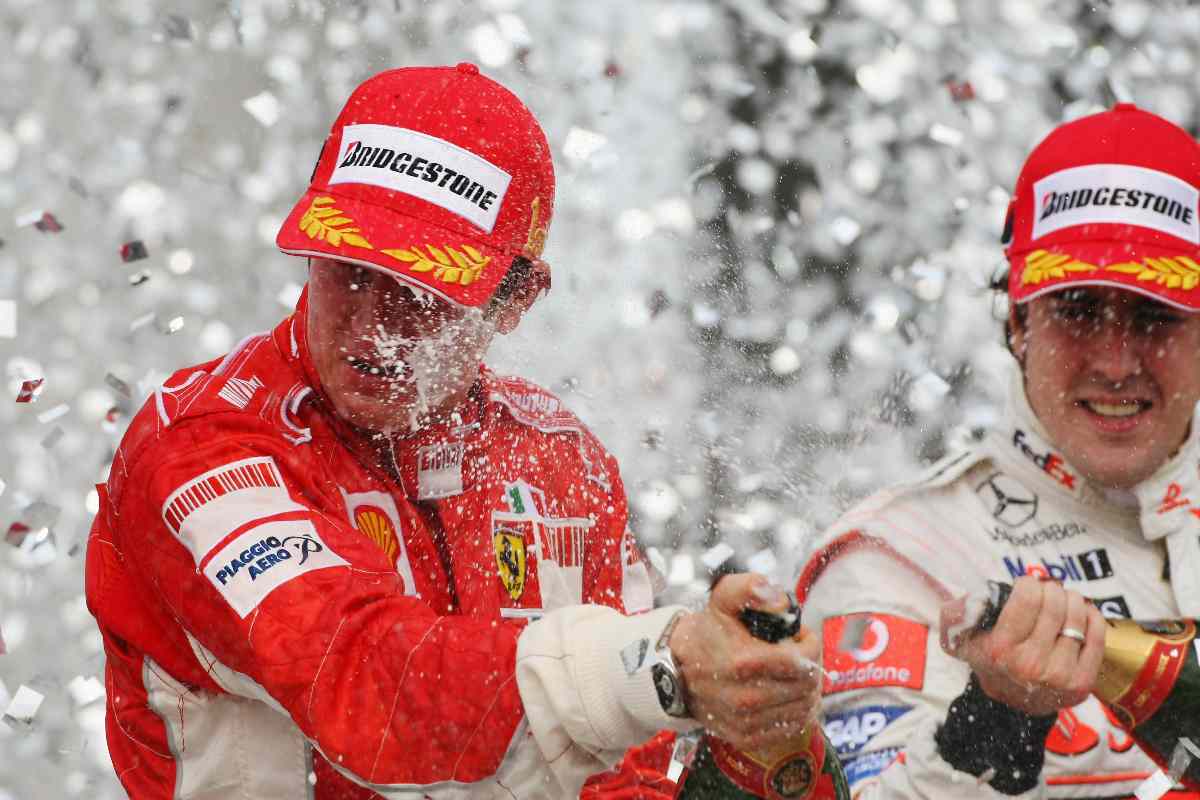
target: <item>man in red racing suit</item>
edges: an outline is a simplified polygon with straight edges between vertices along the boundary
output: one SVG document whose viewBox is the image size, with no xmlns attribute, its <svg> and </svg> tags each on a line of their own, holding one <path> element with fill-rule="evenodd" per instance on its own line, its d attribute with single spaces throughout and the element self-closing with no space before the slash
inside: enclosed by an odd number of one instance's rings
<svg viewBox="0 0 1200 800">
<path fill-rule="evenodd" d="M 626 502 L 616 464 L 586 428 L 551 394 L 523 380 L 500 378 L 479 365 L 492 335 L 509 331 L 548 284 L 548 269 L 539 259 L 552 208 L 553 179 L 545 137 L 523 104 L 472 66 L 387 71 L 359 86 L 334 125 L 307 193 L 279 231 L 281 249 L 311 258 L 309 285 L 294 312 L 271 332 L 247 338 L 224 357 L 171 375 L 137 414 L 116 454 L 88 545 L 86 593 L 105 641 L 108 745 L 120 780 L 133 799 L 215 798 L 568 797 L 658 728 L 694 728 L 698 717 L 729 735 L 780 737 L 812 715 L 817 679 L 796 666 L 807 648 L 764 646 L 747 637 L 734 616 L 741 607 L 782 608 L 783 593 L 747 576 L 733 576 L 702 612 L 653 607 L 649 577 L 626 525 Z M 758 678 L 753 699 L 738 683 Z"/>
</svg>

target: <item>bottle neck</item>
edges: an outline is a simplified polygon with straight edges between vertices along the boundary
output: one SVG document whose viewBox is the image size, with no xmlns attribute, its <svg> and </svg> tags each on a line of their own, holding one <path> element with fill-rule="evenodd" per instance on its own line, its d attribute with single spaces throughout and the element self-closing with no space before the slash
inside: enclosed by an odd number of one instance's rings
<svg viewBox="0 0 1200 800">
<path fill-rule="evenodd" d="M 1193 620 L 1134 621 L 1109 619 L 1107 623 L 1104 660 L 1093 693 L 1113 709 L 1127 726 L 1136 727 L 1153 715 L 1170 693 L 1186 663 L 1197 631 Z"/>
</svg>

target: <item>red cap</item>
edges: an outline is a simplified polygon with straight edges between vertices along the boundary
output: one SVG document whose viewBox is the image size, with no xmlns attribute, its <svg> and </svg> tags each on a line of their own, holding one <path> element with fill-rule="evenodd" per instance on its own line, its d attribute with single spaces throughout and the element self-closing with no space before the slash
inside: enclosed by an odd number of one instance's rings
<svg viewBox="0 0 1200 800">
<path fill-rule="evenodd" d="M 383 270 L 458 305 L 480 306 L 489 299 L 516 256 L 539 260 L 553 210 L 554 176 L 549 144 L 535 118 L 516 96 L 466 62 L 455 67 L 419 67 L 395 69 L 374 76 L 356 88 L 332 126 L 307 191 L 283 223 L 276 244 L 287 254 L 333 258 Z"/>
<path fill-rule="evenodd" d="M 1117 104 L 1113 109 L 1056 127 L 1031 153 L 1018 179 L 1005 230 L 1006 253 L 1010 261 L 1010 300 L 1020 303 L 1067 286 L 1108 285 L 1133 290 L 1186 310 L 1200 310 L 1200 146 L 1187 132 L 1167 120 L 1128 104 Z"/>
</svg>

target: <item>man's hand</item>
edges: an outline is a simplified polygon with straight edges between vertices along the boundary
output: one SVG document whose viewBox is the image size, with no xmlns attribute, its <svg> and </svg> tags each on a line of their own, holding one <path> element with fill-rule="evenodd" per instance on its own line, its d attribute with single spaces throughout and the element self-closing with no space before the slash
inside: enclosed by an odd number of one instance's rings
<svg viewBox="0 0 1200 800">
<path fill-rule="evenodd" d="M 668 644 L 685 683 L 691 715 L 713 733 L 738 748 L 750 752 L 765 750 L 797 737 L 809 725 L 816 724 L 820 697 L 820 638 L 804 627 L 793 639 L 768 644 L 751 636 L 736 615 L 746 607 L 776 613 L 788 610 L 789 602 L 785 593 L 760 576 L 735 573 L 719 580 L 704 611 L 682 616 L 672 633 Z"/>
<path fill-rule="evenodd" d="M 986 694 L 993 699 L 1031 715 L 1043 716 L 1077 704 L 1087 697 L 1095 683 L 1103 656 L 1106 626 L 1102 614 L 1077 593 L 1066 589 L 1057 582 L 1022 576 L 1014 582 L 1012 591 L 992 631 L 968 636 L 956 643 L 948 642 L 943 635 L 943 648 L 950 654 L 970 664 Z M 949 604 L 942 609 L 942 632 L 961 621 L 962 604 Z"/>
</svg>

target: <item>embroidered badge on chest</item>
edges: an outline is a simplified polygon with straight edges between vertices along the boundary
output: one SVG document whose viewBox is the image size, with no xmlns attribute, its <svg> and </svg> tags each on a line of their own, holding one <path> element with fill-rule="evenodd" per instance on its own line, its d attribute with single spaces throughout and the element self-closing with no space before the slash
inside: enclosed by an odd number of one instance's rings
<svg viewBox="0 0 1200 800">
<path fill-rule="evenodd" d="M 346 508 L 347 516 L 354 528 L 376 545 L 387 557 L 403 580 L 405 594 L 419 596 L 403 536 L 399 512 L 394 499 L 386 493 L 377 491 L 349 492 L 339 486 Z"/>
<path fill-rule="evenodd" d="M 464 492 L 463 467 L 465 444 L 460 441 L 438 443 L 421 447 L 418 451 L 417 460 L 418 499 L 423 500 L 444 498 L 460 494 Z"/>
<path fill-rule="evenodd" d="M 494 527 L 493 543 L 500 580 L 508 594 L 514 601 L 519 600 L 524 592 L 527 572 L 527 553 L 524 535 L 520 529 L 515 527 Z"/>
<path fill-rule="evenodd" d="M 354 521 L 355 527 L 375 543 L 385 554 L 393 562 L 399 551 L 399 542 L 395 527 L 382 509 L 370 505 L 360 507 L 355 514 Z"/>
<path fill-rule="evenodd" d="M 491 512 L 491 531 L 499 581 L 502 587 L 500 592 L 501 616 L 531 618 L 542 613 L 543 609 L 582 602 L 583 590 L 582 578 L 588 535 L 595 522 L 587 517 L 557 516 L 565 510 L 545 491 L 521 478 L 503 486 L 498 500 L 501 507 Z"/>
</svg>

